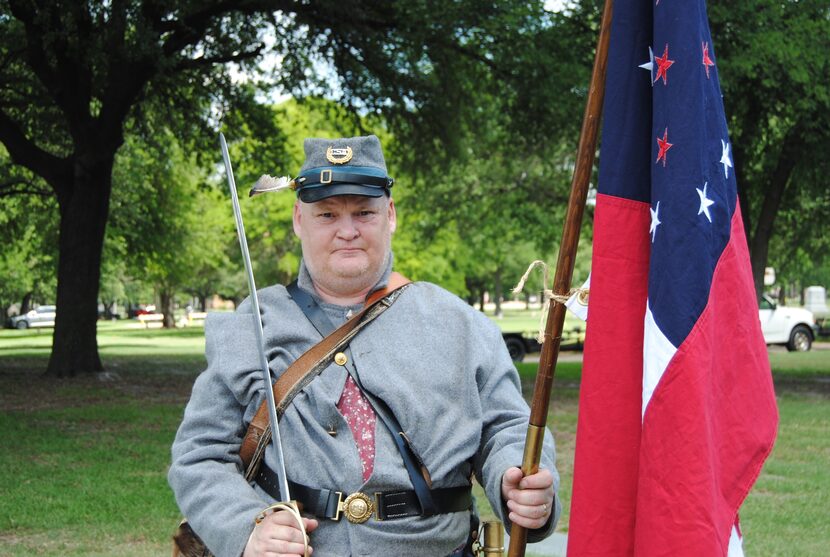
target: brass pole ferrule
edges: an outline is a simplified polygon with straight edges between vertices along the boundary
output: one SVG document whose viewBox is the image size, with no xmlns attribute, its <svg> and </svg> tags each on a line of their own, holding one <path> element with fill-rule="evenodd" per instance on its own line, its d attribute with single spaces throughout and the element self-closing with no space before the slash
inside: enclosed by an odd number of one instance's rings
<svg viewBox="0 0 830 557">
<path fill-rule="evenodd" d="M 540 461 L 544 438 L 545 428 L 529 424 L 527 432 L 527 436 L 524 450 L 522 466 L 522 471 L 524 475 L 529 475 L 537 472 Z"/>
<path fill-rule="evenodd" d="M 483 544 L 481 549 L 485 557 L 503 557 L 504 553 L 504 530 L 502 524 L 497 521 L 484 521 L 483 526 Z"/>
</svg>

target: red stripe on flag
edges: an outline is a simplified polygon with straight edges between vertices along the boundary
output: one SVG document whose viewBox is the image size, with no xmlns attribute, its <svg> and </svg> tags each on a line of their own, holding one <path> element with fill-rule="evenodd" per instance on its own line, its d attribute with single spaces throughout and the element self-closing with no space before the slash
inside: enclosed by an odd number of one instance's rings
<svg viewBox="0 0 830 557">
<path fill-rule="evenodd" d="M 778 419 L 767 352 L 760 327 L 751 270 L 740 213 L 737 209 L 733 215 L 730 240 L 716 266 L 707 306 L 689 335 L 679 348 L 660 381 L 648 406 L 643 421 L 639 463 L 639 484 L 637 489 L 635 551 L 636 556 L 668 555 L 679 556 L 726 555 L 730 533 L 740 506 L 757 477 L 774 441 Z"/>
<path fill-rule="evenodd" d="M 646 310 L 650 237 L 648 233 L 650 220 L 649 204 L 599 193 L 595 213 L 593 255 L 585 354 L 580 390 L 580 400 L 574 468 L 574 482 L 567 553 L 576 556 L 617 556 L 630 554 L 633 549 L 638 460 L 641 426 L 644 315 Z"/>
</svg>

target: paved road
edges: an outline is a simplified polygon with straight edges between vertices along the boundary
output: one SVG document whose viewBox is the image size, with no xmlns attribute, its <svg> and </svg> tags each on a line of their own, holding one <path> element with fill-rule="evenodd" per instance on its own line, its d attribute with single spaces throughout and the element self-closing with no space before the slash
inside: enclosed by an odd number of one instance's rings
<svg viewBox="0 0 830 557">
<path fill-rule="evenodd" d="M 572 351 L 560 351 L 557 361 L 566 362 L 582 362 L 583 358 L 583 354 L 582 351 L 570 350 Z M 532 353 L 526 355 L 523 360 L 523 363 L 538 363 L 540 358 L 540 353 Z"/>
<path fill-rule="evenodd" d="M 565 557 L 566 553 L 567 539 L 567 534 L 555 533 L 541 542 L 537 543 L 527 544 L 526 557 Z M 509 537 L 506 536 L 505 543 L 505 550 L 509 545 Z"/>
</svg>

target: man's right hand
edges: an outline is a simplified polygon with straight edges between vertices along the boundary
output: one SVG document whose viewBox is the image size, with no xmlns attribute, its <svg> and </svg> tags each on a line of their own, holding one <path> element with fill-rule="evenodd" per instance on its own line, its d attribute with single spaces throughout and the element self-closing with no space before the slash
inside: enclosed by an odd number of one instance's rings
<svg viewBox="0 0 830 557">
<path fill-rule="evenodd" d="M 255 527 L 244 550 L 243 557 L 299 557 L 303 557 L 304 546 L 303 541 L 303 534 L 299 529 L 295 518 L 285 511 L 278 511 L 269 514 Z M 318 525 L 318 520 L 302 518 L 307 533 L 311 533 Z M 309 545 L 309 555 L 313 551 Z"/>
</svg>

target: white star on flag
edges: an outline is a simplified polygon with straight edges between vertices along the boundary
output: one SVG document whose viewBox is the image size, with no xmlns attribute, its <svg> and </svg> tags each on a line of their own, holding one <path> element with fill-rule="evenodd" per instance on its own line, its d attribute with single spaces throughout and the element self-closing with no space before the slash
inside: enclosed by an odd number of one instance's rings
<svg viewBox="0 0 830 557">
<path fill-rule="evenodd" d="M 656 205 L 655 209 L 650 209 L 651 215 L 651 222 L 649 231 L 652 235 L 652 242 L 654 242 L 657 226 L 659 226 L 661 223 L 658 216 L 659 208 L 659 200 Z"/>
<path fill-rule="evenodd" d="M 696 189 L 699 195 L 700 199 L 700 207 L 698 213 L 699 216 L 702 212 L 711 224 L 712 221 L 711 216 L 709 211 L 709 207 L 715 203 L 712 200 L 707 198 L 706 188 L 707 189 L 708 182 L 706 182 L 702 190 L 697 188 Z"/>
<path fill-rule="evenodd" d="M 652 47 L 649 47 L 649 62 L 644 63 L 638 66 L 650 72 L 651 76 L 651 83 L 653 88 L 654 80 L 653 70 L 654 64 L 654 59 Z"/>
<path fill-rule="evenodd" d="M 728 178 L 728 168 L 733 166 L 730 157 L 730 144 L 721 139 L 722 145 L 722 156 L 719 162 L 724 165 L 725 178 L 729 179 Z"/>
</svg>

